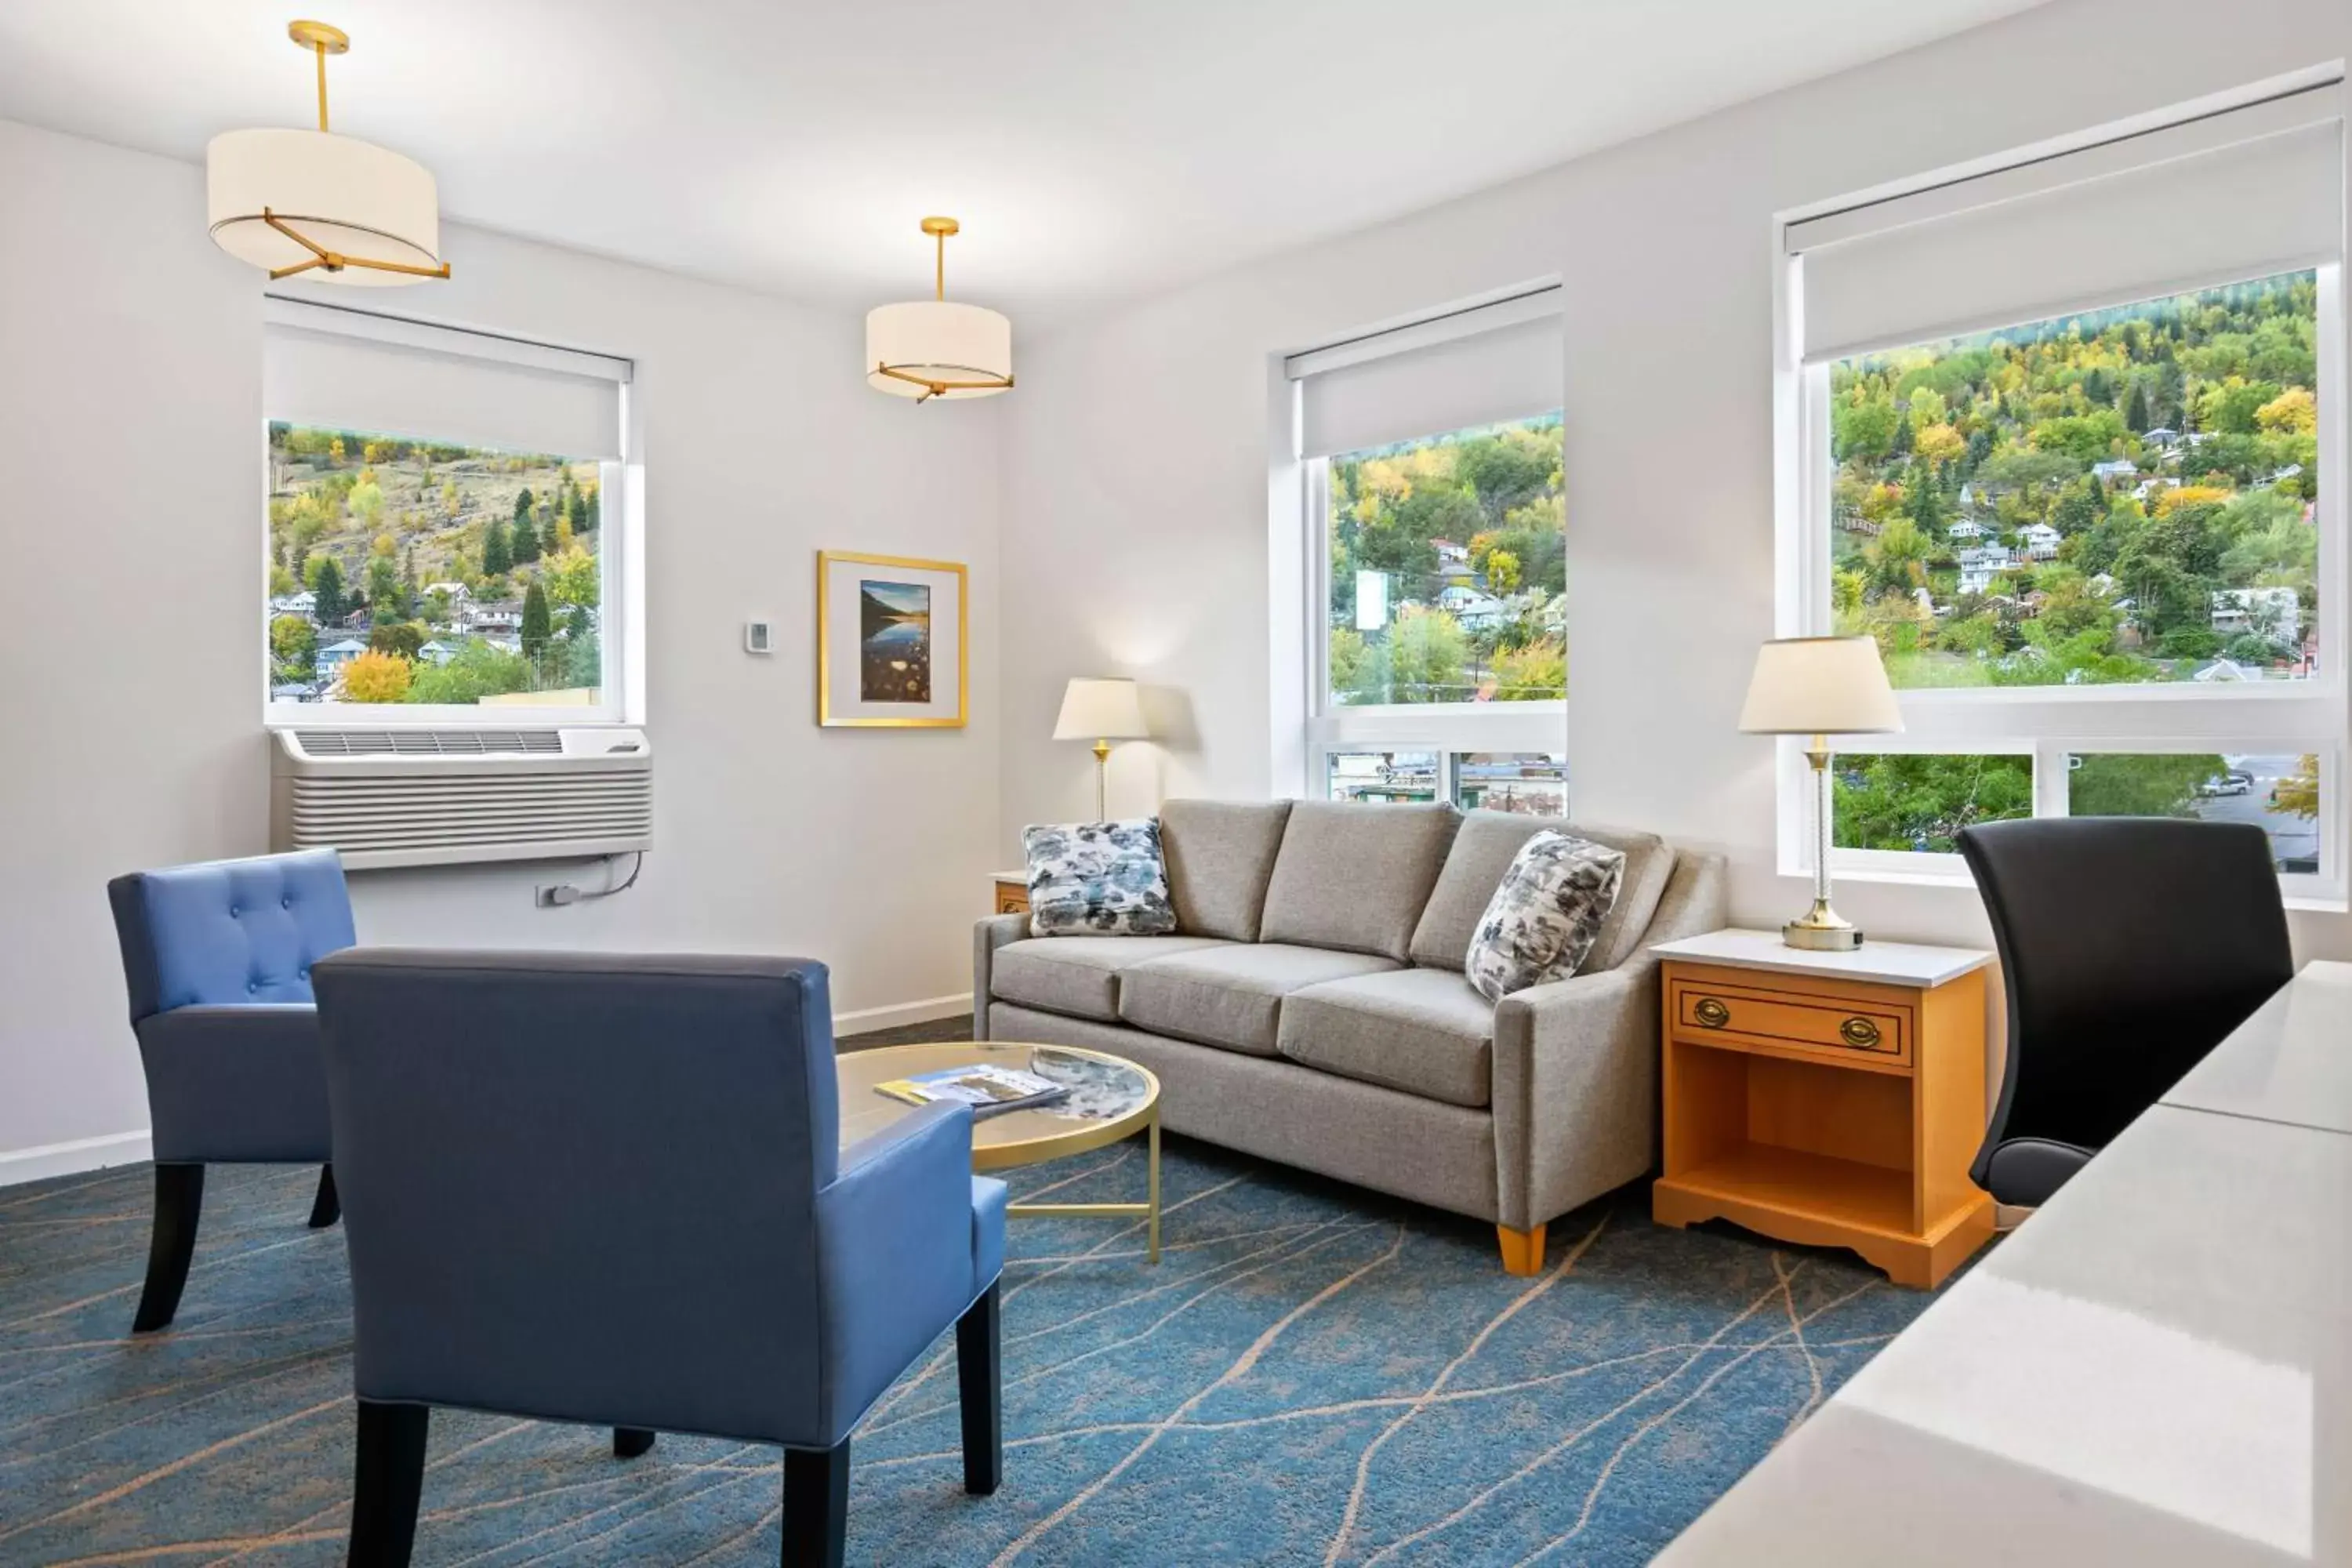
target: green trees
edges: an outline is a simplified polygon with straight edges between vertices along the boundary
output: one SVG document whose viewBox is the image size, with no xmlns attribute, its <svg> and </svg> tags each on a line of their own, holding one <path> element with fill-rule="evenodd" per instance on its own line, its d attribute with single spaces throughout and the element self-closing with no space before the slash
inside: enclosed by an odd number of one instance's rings
<svg viewBox="0 0 2352 1568">
<path fill-rule="evenodd" d="M 524 657 L 534 663 L 541 659 L 552 637 L 551 618 L 548 598 L 540 584 L 534 580 L 526 591 L 520 620 L 520 639 Z"/>
<path fill-rule="evenodd" d="M 316 633 L 310 621 L 299 614 L 276 616 L 269 625 L 269 640 L 277 678 L 280 681 L 307 683 L 315 679 Z"/>
<path fill-rule="evenodd" d="M 484 575 L 493 577 L 502 576 L 511 569 L 514 563 L 508 531 L 504 523 L 494 518 L 485 525 L 482 546 L 481 567 Z"/>
<path fill-rule="evenodd" d="M 372 620 L 405 620 L 409 612 L 402 588 L 399 568 L 391 557 L 382 555 L 371 556 L 367 573 L 367 597 Z"/>
<path fill-rule="evenodd" d="M 2013 755 L 1886 755 L 1838 757 L 1832 784 L 1834 841 L 1841 847 L 1939 853 L 1954 853 L 1958 831 L 1975 824 L 2032 816 L 2032 758 Z"/>
<path fill-rule="evenodd" d="M 2315 284 L 2307 273 L 1852 359 L 1831 367 L 1832 559 L 1837 625 L 1878 637 L 1897 685 L 2039 684 L 2186 679 L 2219 652 L 2255 653 L 2240 626 L 2216 634 L 2217 595 L 2232 589 L 2294 587 L 2301 616 L 2275 611 L 2280 635 L 2254 626 L 2280 654 L 2317 617 L 2316 531 L 2303 514 L 2319 490 Z M 1962 605 L 1958 585 L 1988 584 L 1999 605 Z"/>
<path fill-rule="evenodd" d="M 2068 779 L 2069 810 L 2074 816 L 2191 816 L 2198 785 L 2224 772 L 2224 759 L 2215 754 L 2180 755 L 2104 753 L 2074 757 Z"/>
<path fill-rule="evenodd" d="M 469 641 L 443 666 L 423 665 L 415 671 L 405 700 L 409 702 L 471 706 L 485 697 L 527 691 L 535 684 L 530 661 L 475 639 Z"/>
<path fill-rule="evenodd" d="M 368 644 L 370 649 L 393 655 L 412 661 L 419 658 L 425 637 L 425 627 L 415 622 L 394 622 L 376 625 L 371 628 Z"/>
<path fill-rule="evenodd" d="M 530 518 L 528 514 L 515 517 L 509 533 L 509 551 L 512 564 L 520 566 L 540 560 L 541 552 L 541 541 Z"/>
<path fill-rule="evenodd" d="M 316 598 L 313 613 L 321 625 L 331 625 L 340 621 L 348 612 L 341 571 L 332 556 L 320 555 L 312 558 L 306 567 L 307 584 Z"/>
</svg>

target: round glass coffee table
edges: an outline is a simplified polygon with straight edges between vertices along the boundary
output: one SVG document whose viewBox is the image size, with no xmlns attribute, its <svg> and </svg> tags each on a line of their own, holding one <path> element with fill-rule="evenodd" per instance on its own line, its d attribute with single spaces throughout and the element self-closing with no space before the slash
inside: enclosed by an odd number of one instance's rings
<svg viewBox="0 0 2352 1568">
<path fill-rule="evenodd" d="M 1070 1086 L 1070 1096 L 1048 1106 L 974 1120 L 972 1168 L 982 1173 L 1043 1163 L 1101 1148 L 1142 1131 L 1148 1139 L 1148 1200 L 1141 1204 L 1009 1204 L 1007 1213 L 1014 1216 L 1141 1217 L 1148 1221 L 1148 1259 L 1159 1262 L 1160 1218 L 1159 1081 L 1150 1071 L 1121 1057 L 1076 1047 L 1002 1041 L 965 1042 L 874 1047 L 836 1054 L 841 1144 L 845 1149 L 919 1108 L 877 1091 L 878 1084 L 941 1069 L 987 1063 L 1032 1072 Z"/>
</svg>

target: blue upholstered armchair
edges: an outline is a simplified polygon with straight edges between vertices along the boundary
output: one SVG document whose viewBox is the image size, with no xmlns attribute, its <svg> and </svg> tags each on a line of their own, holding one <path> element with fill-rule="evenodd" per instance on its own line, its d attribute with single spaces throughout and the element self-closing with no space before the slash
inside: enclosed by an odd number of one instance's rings
<svg viewBox="0 0 2352 1568">
<path fill-rule="evenodd" d="M 156 1330 L 171 1322 L 185 1283 L 197 1232 L 205 1165 L 210 1163 L 319 1163 L 324 1167 L 310 1222 L 313 1228 L 333 1224 L 338 1211 L 310 974 L 315 961 L 355 942 L 352 917 L 339 858 L 330 850 L 194 865 L 119 877 L 108 888 L 123 961 L 131 1017 L 148 1083 L 156 1180 L 156 1208 L 148 1268 L 133 1331 Z"/>
<path fill-rule="evenodd" d="M 969 1109 L 928 1107 L 841 1151 L 827 975 L 817 963 L 772 958 L 435 952 L 367 948 L 329 959 L 316 972 L 334 1145 L 352 1278 L 359 1436 L 350 1563 L 404 1565 L 414 1539 L 430 1407 L 437 1405 L 613 1427 L 617 1455 L 640 1455 L 663 1430 L 782 1446 L 784 1563 L 838 1565 L 844 1559 L 849 1432 L 874 1400 L 950 1325 L 956 1327 L 966 1489 L 992 1492 L 1000 1473 L 996 1282 L 1003 1260 L 1003 1184 L 971 1175 Z"/>
</svg>

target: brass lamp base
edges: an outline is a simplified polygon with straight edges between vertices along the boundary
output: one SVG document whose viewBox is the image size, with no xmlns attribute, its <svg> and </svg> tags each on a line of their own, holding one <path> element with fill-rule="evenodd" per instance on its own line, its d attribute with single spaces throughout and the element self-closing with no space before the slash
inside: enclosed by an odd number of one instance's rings
<svg viewBox="0 0 2352 1568">
<path fill-rule="evenodd" d="M 1783 942 L 1786 946 L 1801 950 L 1828 952 L 1849 952 L 1858 950 L 1865 941 L 1862 931 L 1836 914 L 1824 900 L 1817 900 L 1807 916 L 1783 925 Z"/>
</svg>

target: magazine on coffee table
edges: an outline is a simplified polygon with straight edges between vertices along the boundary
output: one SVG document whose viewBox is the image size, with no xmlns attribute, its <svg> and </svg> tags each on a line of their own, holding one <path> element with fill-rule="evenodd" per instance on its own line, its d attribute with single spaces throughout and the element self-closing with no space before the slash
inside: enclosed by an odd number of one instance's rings
<svg viewBox="0 0 2352 1568">
<path fill-rule="evenodd" d="M 971 1106 L 976 1120 L 1020 1110 L 1035 1109 L 1066 1099 L 1071 1091 L 1067 1086 L 1027 1071 L 984 1064 L 975 1064 L 936 1070 L 875 1085 L 877 1092 L 910 1104 L 961 1103 Z"/>
</svg>

